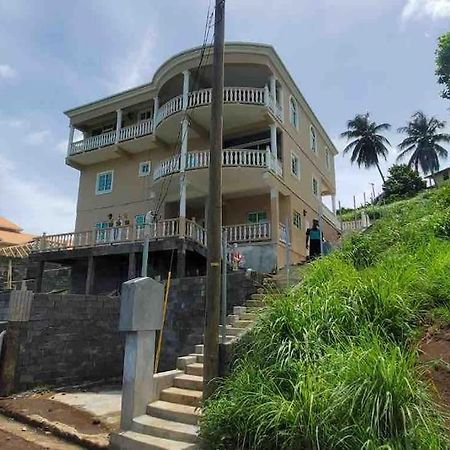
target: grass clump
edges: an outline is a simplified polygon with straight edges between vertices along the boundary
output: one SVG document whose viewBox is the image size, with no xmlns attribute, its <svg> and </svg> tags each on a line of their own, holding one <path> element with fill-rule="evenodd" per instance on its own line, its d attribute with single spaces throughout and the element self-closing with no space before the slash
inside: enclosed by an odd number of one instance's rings
<svg viewBox="0 0 450 450">
<path fill-rule="evenodd" d="M 430 317 L 439 317 L 442 321 L 450 316 L 450 248 L 446 233 L 437 232 L 439 220 L 450 216 L 450 185 L 389 206 L 379 221 L 363 234 L 349 236 L 338 251 L 312 264 L 307 268 L 303 283 L 274 298 L 246 340 L 241 344 L 233 373 L 223 384 L 218 393 L 204 405 L 201 432 L 203 447 L 210 449 L 349 449 L 450 449 L 442 413 L 435 403 L 417 358 L 417 336 Z"/>
</svg>

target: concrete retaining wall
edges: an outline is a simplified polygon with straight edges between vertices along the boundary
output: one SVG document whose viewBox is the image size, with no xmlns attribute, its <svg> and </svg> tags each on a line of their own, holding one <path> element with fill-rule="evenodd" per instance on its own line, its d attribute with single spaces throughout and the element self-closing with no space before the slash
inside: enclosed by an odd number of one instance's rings
<svg viewBox="0 0 450 450">
<path fill-rule="evenodd" d="M 69 385 L 92 381 L 110 380 L 122 376 L 124 337 L 118 330 L 120 306 L 119 297 L 74 295 L 34 294 L 25 292 L 14 304 L 15 314 L 10 313 L 5 343 L 5 351 L 0 364 L 0 393 L 12 393 L 44 385 Z M 163 341 L 159 371 L 174 369 L 177 357 L 192 353 L 195 345 L 203 342 L 205 295 L 205 277 L 174 279 L 170 292 Z M 249 277 L 243 272 L 230 274 L 228 285 L 228 313 L 236 305 L 241 305 L 257 288 L 263 279 L 255 273 Z"/>
</svg>

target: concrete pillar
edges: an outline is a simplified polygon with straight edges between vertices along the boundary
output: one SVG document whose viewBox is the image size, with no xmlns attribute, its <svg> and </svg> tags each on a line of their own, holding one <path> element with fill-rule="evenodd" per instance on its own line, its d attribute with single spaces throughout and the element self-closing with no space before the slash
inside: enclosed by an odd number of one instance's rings
<svg viewBox="0 0 450 450">
<path fill-rule="evenodd" d="M 277 101 L 276 84 L 276 80 L 275 76 L 272 75 L 269 80 L 270 84 L 270 92 L 274 102 L 274 108 L 276 107 Z"/>
<path fill-rule="evenodd" d="M 334 195 L 331 196 L 332 206 L 332 211 L 335 215 L 336 213 L 336 196 Z"/>
<path fill-rule="evenodd" d="M 94 257 L 91 253 L 88 257 L 88 263 L 86 281 L 85 290 L 85 294 L 90 296 L 93 292 L 94 283 L 95 275 L 95 261 Z"/>
<path fill-rule="evenodd" d="M 121 304 L 119 326 L 119 330 L 126 333 L 123 375 L 122 392 L 121 425 L 120 426 L 123 431 L 130 430 L 134 418 L 145 414 L 147 404 L 152 396 L 154 385 L 153 379 L 155 352 L 155 341 L 156 331 L 162 329 L 163 311 L 164 285 L 150 278 L 137 278 L 126 282 L 122 285 Z"/>
<path fill-rule="evenodd" d="M 188 106 L 189 83 L 190 79 L 190 72 L 189 70 L 185 70 L 184 72 L 183 70 L 183 109 L 186 110 Z"/>
<path fill-rule="evenodd" d="M 35 286 L 35 292 L 38 293 L 42 292 L 43 277 L 44 273 L 45 265 L 45 261 L 40 261 L 38 264 L 38 269 L 36 277 Z"/>
<path fill-rule="evenodd" d="M 276 158 L 278 153 L 277 150 L 277 127 L 275 123 L 271 123 L 273 124 L 270 124 L 270 146 L 272 155 Z"/>
<path fill-rule="evenodd" d="M 115 139 L 116 145 L 119 141 L 121 128 L 122 122 L 122 109 L 117 109 L 119 110 L 116 110 L 117 117 L 116 122 L 116 137 Z"/>
<path fill-rule="evenodd" d="M 159 108 L 159 99 L 157 95 L 154 99 L 153 119 L 153 127 L 157 126 L 156 125 L 157 116 Z"/>
<path fill-rule="evenodd" d="M 270 200 L 271 222 L 271 226 L 272 242 L 278 245 L 279 239 L 279 226 L 280 222 L 279 201 L 279 193 L 277 189 L 271 189 L 270 194 Z"/>
<path fill-rule="evenodd" d="M 177 278 L 182 278 L 186 276 L 186 244 L 184 240 L 182 240 L 179 244 L 177 251 Z"/>
<path fill-rule="evenodd" d="M 186 162 L 188 146 L 188 137 L 189 123 L 187 117 L 185 117 L 182 122 L 181 126 L 182 140 L 180 158 L 180 184 L 179 188 L 180 196 L 179 208 L 180 228 L 180 237 L 184 237 L 185 233 L 186 207 L 187 196 L 186 187 Z"/>
<path fill-rule="evenodd" d="M 67 156 L 70 156 L 71 152 L 71 148 L 73 143 L 74 131 L 74 127 L 71 123 L 69 126 L 69 135 L 67 152 Z"/>
<path fill-rule="evenodd" d="M 131 252 L 129 253 L 128 266 L 128 280 L 135 278 L 136 274 L 136 254 L 135 252 Z"/>
</svg>

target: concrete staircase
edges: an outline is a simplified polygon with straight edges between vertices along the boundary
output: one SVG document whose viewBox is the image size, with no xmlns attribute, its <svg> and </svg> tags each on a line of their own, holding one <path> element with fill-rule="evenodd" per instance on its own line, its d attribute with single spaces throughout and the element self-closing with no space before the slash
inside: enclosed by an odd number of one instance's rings
<svg viewBox="0 0 450 450">
<path fill-rule="evenodd" d="M 186 356 L 179 357 L 177 361 L 177 370 L 167 372 L 166 381 L 160 383 L 159 399 L 148 404 L 146 414 L 133 420 L 132 429 L 112 436 L 111 445 L 112 449 L 129 450 L 142 450 L 165 449 L 173 450 L 198 449 L 198 420 L 201 413 L 200 407 L 202 398 L 203 382 L 203 344 L 195 345 L 195 352 Z M 242 307 L 234 307 L 233 313 L 227 317 L 226 334 L 226 342 L 232 342 L 238 339 L 253 326 L 259 313 L 264 307 L 264 292 L 273 284 L 268 278 L 265 283 L 266 289 L 260 287 Z M 154 381 L 161 374 L 156 374 Z"/>
</svg>

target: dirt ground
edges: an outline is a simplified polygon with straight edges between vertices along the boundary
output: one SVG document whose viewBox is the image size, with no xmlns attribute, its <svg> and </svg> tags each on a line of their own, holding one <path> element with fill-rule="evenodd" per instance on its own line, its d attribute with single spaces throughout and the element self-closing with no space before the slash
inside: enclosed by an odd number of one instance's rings
<svg viewBox="0 0 450 450">
<path fill-rule="evenodd" d="M 87 435 L 96 435 L 100 433 L 109 433 L 111 430 L 104 424 L 94 418 L 88 413 L 72 407 L 63 403 L 50 399 L 51 394 L 35 394 L 30 396 L 0 399 L 0 409 L 4 409 L 10 412 L 15 412 L 25 414 L 28 416 L 37 415 L 50 421 L 64 424 L 74 428 L 80 433 Z"/>
<path fill-rule="evenodd" d="M 427 373 L 431 380 L 436 390 L 436 395 L 439 402 L 448 413 L 450 410 L 450 326 L 438 328 L 430 328 L 422 340 L 420 344 L 421 355 L 420 359 L 425 362 L 430 362 L 430 366 Z"/>
<path fill-rule="evenodd" d="M 65 442 L 43 432 L 24 425 L 11 419 L 4 417 L 0 415 L 0 450 L 7 450 L 80 450 L 83 448 L 76 445 Z"/>
</svg>

